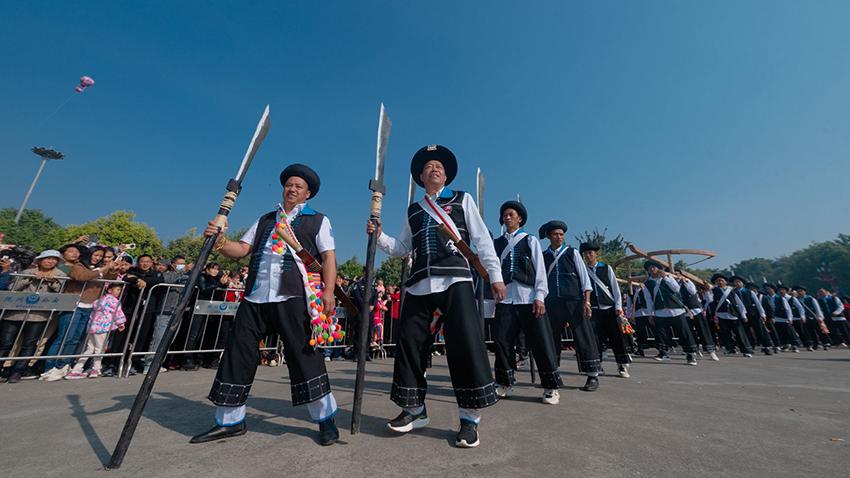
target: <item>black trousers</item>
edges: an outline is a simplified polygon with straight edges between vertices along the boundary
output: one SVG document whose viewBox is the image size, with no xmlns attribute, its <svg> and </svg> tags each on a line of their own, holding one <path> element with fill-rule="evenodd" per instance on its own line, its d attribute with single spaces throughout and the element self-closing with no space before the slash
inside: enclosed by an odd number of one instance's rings
<svg viewBox="0 0 850 478">
<path fill-rule="evenodd" d="M 759 317 L 750 317 L 744 326 L 750 333 L 754 339 L 752 345 L 757 345 L 763 348 L 768 348 L 773 347 L 773 342 L 763 320 Z"/>
<path fill-rule="evenodd" d="M 802 320 L 793 320 L 791 322 L 794 330 L 798 336 L 803 345 L 807 347 L 812 346 L 812 342 Z"/>
<path fill-rule="evenodd" d="M 515 384 L 516 358 L 515 349 L 520 332 L 524 333 L 526 343 L 536 362 L 541 381 L 542 387 L 546 389 L 558 389 L 563 385 L 558 372 L 558 364 L 552 336 L 552 329 L 546 316 L 540 317 L 535 317 L 532 311 L 532 304 L 497 304 L 493 324 L 493 328 L 495 355 L 495 378 L 497 383 L 506 387 Z"/>
<path fill-rule="evenodd" d="M 593 309 L 591 322 L 593 323 L 595 332 L 598 340 L 598 355 L 601 362 L 602 353 L 605 349 L 604 343 L 608 342 L 614 353 L 616 363 L 619 365 L 625 365 L 632 362 L 631 357 L 628 355 L 626 338 L 622 332 L 620 320 L 616 313 L 616 309 L 613 307 L 604 310 L 598 309 Z"/>
<path fill-rule="evenodd" d="M 779 335 L 776 328 L 774 319 L 768 319 L 765 324 L 767 330 L 774 347 L 779 347 L 780 343 Z"/>
<path fill-rule="evenodd" d="M 808 335 L 810 340 L 809 344 L 813 347 L 818 347 L 819 345 L 826 348 L 830 346 L 830 339 L 828 335 L 823 333 L 820 328 L 820 321 L 816 319 L 810 318 L 805 321 L 804 328 Z"/>
<path fill-rule="evenodd" d="M 637 344 L 639 350 L 644 350 L 652 348 L 649 343 L 649 331 L 652 327 L 649 316 L 637 316 L 635 319 L 635 332 Z"/>
<path fill-rule="evenodd" d="M 803 345 L 790 322 L 776 322 L 774 323 L 779 339 L 779 346 L 787 346 L 792 345 L 798 347 Z"/>
<path fill-rule="evenodd" d="M 826 323 L 830 331 L 830 337 L 832 341 L 832 345 L 839 346 L 842 342 L 850 346 L 850 324 L 845 320 L 834 320 L 827 318 Z"/>
<path fill-rule="evenodd" d="M 666 353 L 668 350 L 668 344 L 672 343 L 671 330 L 677 338 L 685 353 L 695 353 L 697 350 L 697 346 L 687 322 L 688 318 L 688 314 L 684 314 L 674 317 L 654 317 L 655 325 L 654 329 L 655 335 L 656 346 L 660 352 Z"/>
<path fill-rule="evenodd" d="M 721 343 L 728 353 L 734 352 L 736 345 L 740 349 L 742 353 L 752 353 L 752 347 L 747 337 L 747 334 L 742 320 L 731 320 L 719 318 Z"/>
<path fill-rule="evenodd" d="M 426 367 L 434 337 L 430 329 L 434 313 L 438 308 L 442 313 L 440 320 L 442 324 L 449 370 L 458 406 L 462 408 L 484 408 L 495 404 L 498 398 L 495 392 L 495 384 L 485 345 L 478 311 L 471 282 L 464 281 L 453 284 L 445 291 L 424 295 L 406 294 L 399 322 L 399 334 L 390 399 L 401 407 L 417 407 L 423 405 L 427 391 Z"/>
<path fill-rule="evenodd" d="M 292 405 L 300 405 L 317 400 L 331 392 L 322 352 L 314 349 L 307 344 L 310 338 L 309 319 L 304 298 L 297 297 L 283 302 L 257 304 L 249 301 L 243 301 L 239 306 L 233 326 L 226 343 L 224 353 L 215 379 L 208 397 L 214 404 L 222 406 L 240 406 L 246 403 L 256 372 L 260 357 L 259 342 L 271 331 L 277 332 L 284 343 L 284 355 L 290 376 Z"/>
<path fill-rule="evenodd" d="M 21 347 L 17 356 L 21 357 L 34 355 L 37 348 L 37 343 L 47 324 L 47 321 L 26 321 L 2 320 L 0 323 L 0 357 L 4 357 L 8 356 L 19 334 L 21 335 Z M 28 360 L 19 360 L 14 362 L 12 368 L 13 372 L 23 373 L 27 368 Z"/>
<path fill-rule="evenodd" d="M 545 304 L 552 332 L 552 337 L 556 355 L 556 363 L 560 365 L 561 351 L 561 338 L 565 325 L 569 324 L 574 340 L 574 346 L 579 373 L 598 373 L 601 365 L 597 339 L 593 327 L 593 322 L 583 317 L 583 303 L 579 301 L 570 301 L 554 297 L 545 299 Z"/>
<path fill-rule="evenodd" d="M 702 348 L 703 352 L 714 352 L 716 348 L 712 327 L 713 325 L 703 312 L 700 313 L 693 316 L 693 318 L 688 321 L 694 335 L 695 339 Z"/>
</svg>

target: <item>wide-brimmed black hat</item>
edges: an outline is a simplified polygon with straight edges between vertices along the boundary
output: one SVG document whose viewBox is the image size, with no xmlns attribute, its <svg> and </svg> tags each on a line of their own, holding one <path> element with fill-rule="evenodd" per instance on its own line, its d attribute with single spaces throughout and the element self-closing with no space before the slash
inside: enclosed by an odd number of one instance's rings
<svg viewBox="0 0 850 478">
<path fill-rule="evenodd" d="M 710 281 L 711 283 L 715 283 L 717 280 L 718 279 L 722 278 L 728 282 L 729 282 L 729 279 L 725 276 L 724 275 L 719 273 L 716 273 L 711 276 L 711 280 Z"/>
<path fill-rule="evenodd" d="M 318 193 L 320 186 L 320 179 L 317 173 L 309 167 L 303 164 L 296 163 L 288 166 L 280 173 L 280 182 L 283 187 L 289 178 L 294 176 L 302 178 L 307 183 L 310 194 L 309 198 L 314 198 Z"/>
<path fill-rule="evenodd" d="M 546 238 L 550 232 L 557 229 L 562 229 L 566 234 L 568 227 L 565 222 L 557 220 L 551 220 L 540 227 L 538 232 L 541 239 Z"/>
<path fill-rule="evenodd" d="M 769 288 L 775 290 L 777 290 L 777 288 L 775 285 L 768 283 L 766 283 L 762 285 L 762 288 L 765 289 Z"/>
<path fill-rule="evenodd" d="M 792 287 L 793 290 L 802 291 L 807 291 L 806 287 L 801 285 L 797 285 Z"/>
<path fill-rule="evenodd" d="M 454 179 L 457 173 L 457 161 L 455 155 L 446 147 L 439 145 L 428 145 L 418 150 L 414 155 L 411 161 L 410 172 L 417 185 L 424 188 L 424 184 L 420 178 L 421 173 L 425 165 L 428 161 L 435 160 L 439 161 L 445 169 L 446 181 L 445 185 L 449 185 Z"/>
<path fill-rule="evenodd" d="M 739 280 L 744 283 L 748 282 L 743 278 L 737 275 L 734 275 L 728 278 L 728 282 L 734 282 L 735 280 Z"/>
<path fill-rule="evenodd" d="M 782 284 L 778 284 L 778 286 L 774 288 L 776 289 L 774 290 L 778 290 L 785 289 L 787 291 L 789 288 L 786 286 Z"/>
<path fill-rule="evenodd" d="M 587 251 L 591 250 L 596 251 L 600 250 L 600 246 L 595 243 L 585 242 L 584 242 L 580 244 L 579 251 L 582 254 Z"/>
<path fill-rule="evenodd" d="M 758 290 L 759 288 L 757 284 L 752 282 L 747 282 L 746 281 L 745 286 L 747 289 L 754 289 Z"/>
<path fill-rule="evenodd" d="M 648 271 L 651 266 L 654 266 L 662 270 L 664 270 L 665 269 L 663 265 L 659 262 L 654 260 L 646 260 L 643 265 L 643 268 Z"/>
<path fill-rule="evenodd" d="M 516 211 L 521 218 L 520 227 L 524 226 L 527 220 L 527 211 L 524 205 L 520 202 L 511 200 L 511 201 L 504 202 L 500 208 L 499 221 L 500 225 L 504 224 L 502 217 L 506 209 L 512 209 Z"/>
</svg>

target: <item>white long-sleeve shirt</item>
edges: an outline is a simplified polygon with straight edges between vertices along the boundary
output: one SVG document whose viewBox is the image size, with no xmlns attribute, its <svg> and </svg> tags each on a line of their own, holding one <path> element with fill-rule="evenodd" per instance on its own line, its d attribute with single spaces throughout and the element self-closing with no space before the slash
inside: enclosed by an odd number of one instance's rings
<svg viewBox="0 0 850 478">
<path fill-rule="evenodd" d="M 648 289 L 644 284 L 640 284 L 640 289 L 636 292 L 633 307 L 635 307 L 637 300 L 637 294 L 642 294 L 647 307 L 641 308 L 635 308 L 634 310 L 633 317 L 651 317 L 653 314 L 654 307 L 651 294 Z"/>
<path fill-rule="evenodd" d="M 695 286 L 692 281 L 686 278 L 682 278 L 683 284 L 687 291 L 692 295 L 698 297 L 698 292 Z M 698 308 L 690 309 L 691 313 L 695 316 L 699 314 L 703 311 L 702 307 L 696 307 Z"/>
<path fill-rule="evenodd" d="M 612 267 L 606 264 L 608 279 L 608 284 L 610 284 L 610 290 L 613 300 L 615 310 L 622 311 L 622 298 L 619 286 L 617 282 L 615 274 Z M 592 290 L 596 293 L 597 298 L 604 294 L 599 285 L 593 280 L 593 276 L 596 276 L 596 269 L 598 262 L 593 265 L 587 265 L 586 267 L 588 276 L 590 279 Z M 607 310 L 611 308 L 611 306 L 599 306 L 599 310 Z"/>
<path fill-rule="evenodd" d="M 680 290 L 680 284 L 670 276 L 665 276 L 661 280 L 655 278 L 651 279 L 655 282 L 655 286 L 651 296 L 653 300 L 646 303 L 653 303 L 653 315 L 659 317 L 677 317 L 687 313 L 687 309 L 683 308 L 672 308 L 656 309 L 654 305 L 656 303 L 655 298 L 659 296 L 660 292 L 661 282 L 665 282 L 674 293 L 678 293 Z"/>
<path fill-rule="evenodd" d="M 493 242 L 475 203 L 470 194 L 463 194 L 462 206 L 467 230 L 471 244 L 470 246 L 475 248 L 481 262 L 489 273 L 491 283 L 503 282 L 499 257 L 495 253 Z M 412 249 L 412 233 L 409 221 L 405 216 L 400 236 L 396 239 L 382 232 L 377 241 L 377 245 L 382 251 L 391 256 L 401 257 L 407 255 Z M 453 284 L 466 281 L 471 282 L 471 277 L 437 276 L 428 276 L 406 288 L 406 292 L 415 295 L 424 295 L 446 291 Z M 447 188 L 443 188 L 436 196 L 431 196 L 435 201 Z"/>
<path fill-rule="evenodd" d="M 506 293 L 505 298 L 501 303 L 508 304 L 532 304 L 535 300 L 544 301 L 548 293 L 548 283 L 545 264 L 542 253 L 542 248 L 538 239 L 530 234 L 523 239 L 528 241 L 531 253 L 531 257 L 535 270 L 535 278 L 533 287 L 514 280 L 506 285 Z M 508 242 L 523 230 L 519 229 L 513 233 L 506 232 L 504 236 Z M 510 260 L 514 250 L 510 250 L 505 257 L 505 260 Z"/>
</svg>

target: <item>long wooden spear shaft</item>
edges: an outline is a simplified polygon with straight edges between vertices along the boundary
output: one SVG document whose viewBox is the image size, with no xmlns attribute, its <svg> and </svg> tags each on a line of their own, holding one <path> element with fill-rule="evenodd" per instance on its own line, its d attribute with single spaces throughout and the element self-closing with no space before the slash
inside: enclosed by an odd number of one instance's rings
<svg viewBox="0 0 850 478">
<path fill-rule="evenodd" d="M 358 360 L 350 431 L 351 435 L 359 433 L 363 394 L 365 386 L 365 367 L 370 337 L 368 337 L 370 323 L 372 319 L 369 308 L 372 298 L 372 283 L 374 279 L 375 271 L 374 265 L 377 243 L 377 234 L 369 234 L 364 279 L 363 304 L 360 311 L 359 333 L 356 339 L 358 343 Z M 381 104 L 377 142 L 375 178 L 370 180 L 369 188 L 372 192 L 370 210 L 370 219 L 376 227 L 381 217 L 382 199 L 386 189 L 384 183 L 384 167 L 391 128 L 391 122 L 383 104 Z"/>
<path fill-rule="evenodd" d="M 111 470 L 120 468 L 144 409 L 152 391 L 162 363 L 181 322 L 182 316 L 193 294 L 195 286 L 218 236 L 208 236 L 205 240 L 198 258 L 187 282 L 179 297 L 177 305 L 171 317 L 145 377 L 106 469 Z M 224 198 L 221 203 L 214 221 L 220 228 L 224 228 L 228 216 L 241 190 L 241 184 L 258 149 L 270 129 L 269 106 L 267 105 L 258 124 L 253 137 L 235 178 L 228 181 Z"/>
</svg>

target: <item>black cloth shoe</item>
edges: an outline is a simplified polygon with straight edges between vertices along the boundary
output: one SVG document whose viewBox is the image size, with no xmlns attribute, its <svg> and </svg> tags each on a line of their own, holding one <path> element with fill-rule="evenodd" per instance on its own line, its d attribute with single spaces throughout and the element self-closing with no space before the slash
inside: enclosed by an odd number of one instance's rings
<svg viewBox="0 0 850 478">
<path fill-rule="evenodd" d="M 762 349 L 763 354 L 768 356 L 773 354 L 769 348 L 765 347 Z"/>
<path fill-rule="evenodd" d="M 9 377 L 7 382 L 11 384 L 18 383 L 20 382 L 22 378 L 22 374 L 19 372 L 13 372 Z"/>
<path fill-rule="evenodd" d="M 686 354 L 686 360 L 688 365 L 696 366 L 697 364 L 697 360 L 695 354 L 691 353 L 687 353 L 689 354 Z"/>
<path fill-rule="evenodd" d="M 238 424 L 230 426 L 221 426 L 217 425 L 208 431 L 204 433 L 195 436 L 191 438 L 190 443 L 196 444 L 208 442 L 222 439 L 232 437 L 244 435 L 247 431 L 247 427 L 245 421 L 243 421 Z"/>
<path fill-rule="evenodd" d="M 328 446 L 337 442 L 339 438 L 339 432 L 333 417 L 329 419 L 319 423 L 319 434 L 318 438 L 319 442 L 322 446 Z"/>
<path fill-rule="evenodd" d="M 597 377 L 588 376 L 585 385 L 580 390 L 591 392 L 596 391 L 599 387 L 599 382 Z"/>
<path fill-rule="evenodd" d="M 399 433 L 406 433 L 418 428 L 422 428 L 431 423 L 424 406 L 422 412 L 414 415 L 404 410 L 394 419 L 387 423 L 388 428 Z"/>
<path fill-rule="evenodd" d="M 456 446 L 460 448 L 476 448 L 480 443 L 477 430 L 477 424 L 462 419 L 459 431 L 456 438 Z"/>
</svg>

